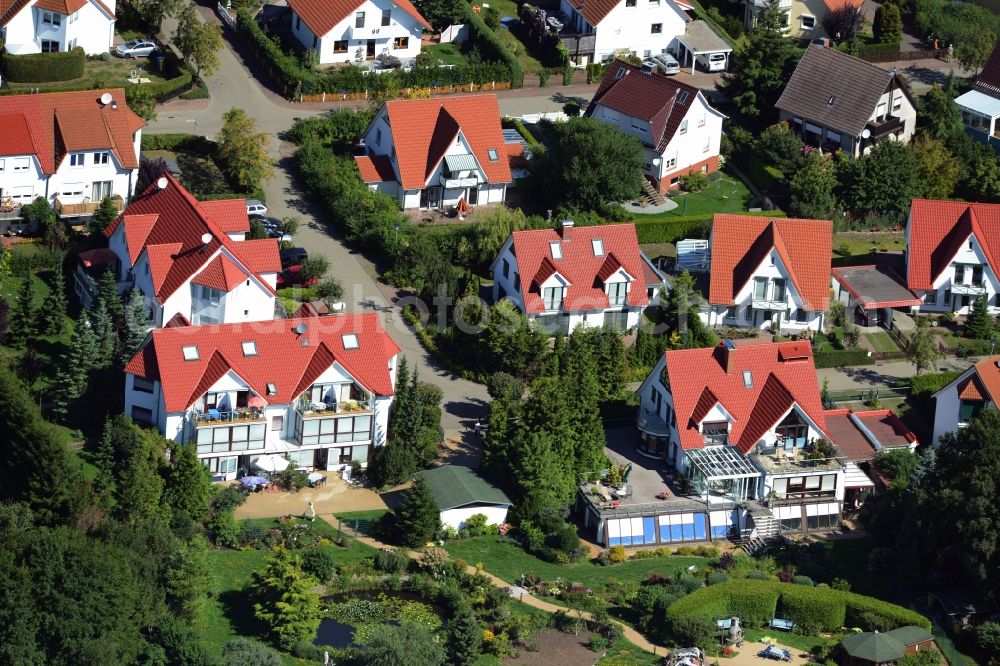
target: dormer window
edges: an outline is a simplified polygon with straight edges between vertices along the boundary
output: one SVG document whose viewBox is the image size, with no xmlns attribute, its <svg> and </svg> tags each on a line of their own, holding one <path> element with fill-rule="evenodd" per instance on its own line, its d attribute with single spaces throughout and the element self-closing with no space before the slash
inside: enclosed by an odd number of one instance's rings
<svg viewBox="0 0 1000 666">
<path fill-rule="evenodd" d="M 552 311 L 561 310 L 562 308 L 565 292 L 565 287 L 555 287 L 551 288 L 544 288 L 542 292 L 544 307 L 545 311 Z"/>
<path fill-rule="evenodd" d="M 619 67 L 616 72 L 614 77 L 616 80 L 620 79 L 626 74 L 627 70 L 623 67 Z"/>
<path fill-rule="evenodd" d="M 256 356 L 258 352 L 255 341 L 252 340 L 248 341 L 244 341 L 241 343 L 243 355 L 246 356 Z"/>
<path fill-rule="evenodd" d="M 609 304 L 612 306 L 620 306 L 625 304 L 627 293 L 627 282 L 614 282 L 607 285 L 607 291 L 609 299 Z"/>
<path fill-rule="evenodd" d="M 200 357 L 198 347 L 196 346 L 183 346 L 182 351 L 183 357 L 185 361 L 190 361 L 199 360 Z"/>
<path fill-rule="evenodd" d="M 48 11 L 42 11 L 42 24 L 49 25 L 55 27 L 60 27 L 62 23 L 62 15 Z"/>
<path fill-rule="evenodd" d="M 837 96 L 830 96 L 827 103 L 831 107 L 835 102 L 837 98 L 835 97 Z"/>
<path fill-rule="evenodd" d="M 267 395 L 277 395 L 277 388 L 275 383 L 266 383 L 266 389 Z"/>
<path fill-rule="evenodd" d="M 752 371 L 748 370 L 743 370 L 742 374 L 744 386 L 747 389 L 753 389 Z"/>
<path fill-rule="evenodd" d="M 603 256 L 604 254 L 603 240 L 600 238 L 593 238 L 592 241 L 592 245 L 593 253 L 595 257 Z"/>
<path fill-rule="evenodd" d="M 359 343 L 357 334 L 351 333 L 342 336 L 342 340 L 345 351 L 346 350 L 358 349 Z"/>
<path fill-rule="evenodd" d="M 562 250 L 561 243 L 556 241 L 550 243 L 550 249 L 551 255 L 553 259 L 558 260 L 562 259 L 563 255 Z"/>
<path fill-rule="evenodd" d="M 725 445 L 728 440 L 728 423 L 725 421 L 716 421 L 714 422 L 704 422 L 702 428 L 702 432 L 704 444 L 708 446 L 715 445 Z"/>
<path fill-rule="evenodd" d="M 488 157 L 491 162 L 495 162 L 499 160 L 498 152 L 496 148 L 489 148 L 487 152 L 488 152 Z"/>
</svg>

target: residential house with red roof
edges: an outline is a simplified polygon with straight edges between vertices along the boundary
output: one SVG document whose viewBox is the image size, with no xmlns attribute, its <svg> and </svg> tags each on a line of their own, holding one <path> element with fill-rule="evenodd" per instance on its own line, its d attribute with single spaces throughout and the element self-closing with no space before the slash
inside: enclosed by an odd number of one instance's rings
<svg viewBox="0 0 1000 666">
<path fill-rule="evenodd" d="M 907 287 L 924 301 L 920 306 L 921 312 L 953 312 L 957 314 L 968 314 L 976 297 L 985 296 L 992 314 L 1000 313 L 1000 280 L 997 273 L 1000 268 L 1000 205 L 993 204 L 913 199 L 905 233 L 907 244 L 906 261 Z"/>
<path fill-rule="evenodd" d="M 834 36 L 827 35 L 823 27 L 823 22 L 831 12 L 839 10 L 845 6 L 857 9 L 863 8 L 863 0 L 780 0 L 779 5 L 785 12 L 785 22 L 787 34 L 796 39 L 806 40 Z M 759 14 L 768 6 L 768 0 L 744 0 L 746 9 L 745 16 L 745 24 L 748 30 L 756 26 Z"/>
<path fill-rule="evenodd" d="M 762 216 L 715 214 L 710 239 L 711 254 L 707 313 L 703 315 L 710 326 L 730 326 L 753 327 L 776 331 L 821 331 L 830 298 L 830 270 L 832 251 L 832 223 L 824 220 L 773 218 Z"/>
<path fill-rule="evenodd" d="M 355 158 L 362 179 L 373 189 L 395 198 L 403 209 L 435 209 L 455 206 L 461 198 L 470 206 L 503 202 L 513 179 L 510 166 L 511 151 L 505 143 L 496 95 L 488 94 L 417 100 L 390 100 L 383 105 L 360 138 L 366 153 Z"/>
<path fill-rule="evenodd" d="M 644 174 L 658 192 L 679 188 L 681 176 L 694 172 L 709 173 L 717 171 L 724 115 L 711 106 L 701 91 L 672 77 L 616 60 L 608 69 L 586 112 L 587 116 L 614 126 L 621 131 L 638 139 L 644 145 L 646 158 Z"/>
<path fill-rule="evenodd" d="M 0 203 L 0 231 L 26 231 L 28 225 L 18 222 L 18 209 L 38 197 L 48 200 L 62 218 L 90 216 L 105 197 L 113 197 L 120 209 L 134 192 L 138 172 L 141 133 L 145 122 L 128 108 L 123 89 L 112 89 L 1 96 L 0 101 Z"/>
<path fill-rule="evenodd" d="M 16 55 L 68 51 L 77 47 L 81 48 L 89 55 L 97 55 L 108 52 L 113 44 L 115 23 L 116 0 L 0 0 L 0 34 L 7 52 Z"/>
<path fill-rule="evenodd" d="M 954 100 L 960 110 L 963 124 L 972 137 L 982 142 L 996 146 L 1000 144 L 998 120 L 1000 120 L 1000 44 L 994 48 L 985 65 L 975 78 L 972 88 Z"/>
<path fill-rule="evenodd" d="M 933 445 L 938 447 L 942 436 L 957 432 L 964 427 L 984 408 L 996 408 L 1000 397 L 1000 356 L 993 356 L 981 360 L 935 394 L 935 413 L 933 431 Z"/>
<path fill-rule="evenodd" d="M 665 279 L 640 250 L 634 224 L 611 224 L 575 228 L 572 221 L 564 220 L 558 230 L 545 229 L 516 231 L 505 242 L 491 267 L 494 278 L 493 301 L 508 299 L 529 319 L 551 334 L 561 331 L 568 334 L 578 326 L 593 327 L 610 326 L 622 331 L 636 328 L 644 308 L 657 300 Z"/>
<path fill-rule="evenodd" d="M 144 345 L 125 367 L 125 413 L 135 421 L 156 427 L 167 438 L 196 445 L 198 457 L 218 479 L 235 479 L 238 470 L 249 471 L 259 457 L 272 454 L 289 458 L 293 467 L 322 470 L 339 470 L 356 462 L 367 466 L 371 448 L 384 444 L 388 425 L 388 412 L 394 393 L 399 348 L 387 334 L 374 313 L 216 325 L 207 336 L 203 327 L 180 326 L 154 329 Z"/>
<path fill-rule="evenodd" d="M 324 64 L 373 61 L 383 56 L 393 56 L 406 65 L 420 53 L 422 31 L 431 27 L 410 0 L 289 0 L 288 4 L 291 9 L 292 32 L 302 45 L 316 54 L 319 64 Z"/>
<path fill-rule="evenodd" d="M 109 248 L 81 253 L 81 265 L 75 273 L 76 291 L 82 302 L 88 304 L 96 294 L 96 281 L 105 270 L 115 270 L 121 290 L 139 289 L 150 307 L 152 324 L 156 329 L 177 321 L 197 325 L 266 321 L 275 318 L 277 273 L 281 270 L 277 239 L 241 240 L 249 228 L 245 199 L 199 202 L 168 173 L 134 199 L 117 220 L 104 230 Z"/>
<path fill-rule="evenodd" d="M 617 56 L 631 55 L 646 59 L 662 53 L 676 52 L 678 36 L 683 35 L 689 18 L 685 12 L 693 7 L 682 0 L 561 0 L 560 10 L 568 19 L 561 31 L 573 62 L 579 66 L 597 62 L 606 62 Z"/>
</svg>

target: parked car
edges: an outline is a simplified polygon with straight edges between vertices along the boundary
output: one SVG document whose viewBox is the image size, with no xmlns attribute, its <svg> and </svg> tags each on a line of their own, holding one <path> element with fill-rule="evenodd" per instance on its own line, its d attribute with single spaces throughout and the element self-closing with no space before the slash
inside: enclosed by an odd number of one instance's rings
<svg viewBox="0 0 1000 666">
<path fill-rule="evenodd" d="M 157 44 L 150 40 L 134 39 L 119 45 L 114 52 L 120 57 L 127 58 L 131 58 L 151 56 L 159 51 Z"/>
<path fill-rule="evenodd" d="M 401 60 L 397 57 L 387 53 L 382 53 L 377 56 L 375 60 L 375 65 L 377 69 L 396 69 L 402 66 Z"/>
<path fill-rule="evenodd" d="M 701 54 L 696 57 L 696 60 L 707 72 L 724 71 L 727 63 L 727 56 L 723 53 L 713 53 L 709 54 Z"/>
<path fill-rule="evenodd" d="M 255 213 L 247 215 L 251 220 L 255 220 L 266 228 L 277 228 L 281 226 L 283 222 L 278 218 L 264 214 Z"/>
<path fill-rule="evenodd" d="M 308 252 L 303 248 L 297 247 L 278 250 L 281 262 L 282 269 L 301 264 L 308 258 Z"/>
<path fill-rule="evenodd" d="M 318 284 L 317 278 L 304 278 L 301 273 L 302 265 L 293 265 L 280 272 L 277 277 L 277 289 L 286 288 L 294 286 L 313 287 Z"/>
<path fill-rule="evenodd" d="M 251 199 L 246 201 L 248 215 L 266 215 L 268 208 L 260 201 Z"/>
<path fill-rule="evenodd" d="M 652 57 L 651 61 L 663 74 L 672 75 L 680 72 L 680 66 L 678 61 L 671 55 L 667 53 L 662 53 Z"/>
</svg>

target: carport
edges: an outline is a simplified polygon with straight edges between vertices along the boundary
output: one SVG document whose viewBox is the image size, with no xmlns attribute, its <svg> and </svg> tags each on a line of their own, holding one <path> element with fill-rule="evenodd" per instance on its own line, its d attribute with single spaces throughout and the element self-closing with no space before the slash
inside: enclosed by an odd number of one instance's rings
<svg viewBox="0 0 1000 666">
<path fill-rule="evenodd" d="M 832 273 L 837 289 L 836 297 L 847 305 L 848 312 L 852 312 L 856 306 L 864 311 L 867 326 L 881 325 L 886 328 L 891 328 L 893 308 L 916 308 L 922 304 L 922 300 L 905 287 L 898 273 L 886 266 L 867 265 L 837 268 L 833 268 Z"/>
<path fill-rule="evenodd" d="M 729 58 L 733 49 L 722 37 L 718 35 L 706 21 L 700 20 L 695 20 L 688 23 L 684 34 L 677 37 L 679 44 L 678 59 L 682 67 L 687 67 L 690 59 L 691 74 L 694 75 L 696 59 L 699 55 L 710 55 L 720 53 L 725 54 L 726 62 L 724 70 L 728 70 Z"/>
</svg>

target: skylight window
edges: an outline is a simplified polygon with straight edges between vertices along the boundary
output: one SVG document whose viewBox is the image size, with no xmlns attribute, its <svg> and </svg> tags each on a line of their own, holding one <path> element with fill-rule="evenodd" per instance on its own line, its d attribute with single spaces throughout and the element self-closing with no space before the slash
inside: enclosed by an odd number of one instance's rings
<svg viewBox="0 0 1000 666">
<path fill-rule="evenodd" d="M 258 352 L 255 341 L 251 340 L 249 341 L 244 341 L 241 343 L 244 356 L 256 356 Z"/>
<path fill-rule="evenodd" d="M 753 388 L 752 373 L 750 370 L 744 370 L 742 373 L 743 381 L 745 388 L 749 389 Z"/>
<path fill-rule="evenodd" d="M 267 395 L 277 395 L 277 388 L 275 383 L 267 383 L 266 386 Z"/>
<path fill-rule="evenodd" d="M 828 105 L 832 106 L 835 102 L 837 98 L 835 97 L 837 96 L 831 96 L 828 100 Z"/>
<path fill-rule="evenodd" d="M 562 259 L 563 254 L 562 253 L 561 243 L 557 242 L 550 242 L 550 249 L 552 258 L 557 260 Z"/>
<path fill-rule="evenodd" d="M 616 72 L 615 74 L 615 78 L 616 80 L 620 79 L 624 76 L 627 71 L 624 67 L 619 67 Z"/>
<path fill-rule="evenodd" d="M 494 162 L 499 160 L 498 152 L 496 148 L 488 148 L 488 157 L 491 162 Z"/>
<path fill-rule="evenodd" d="M 593 238 L 592 241 L 593 252 L 594 256 L 603 256 L 604 254 L 603 240 L 600 238 Z"/>
<path fill-rule="evenodd" d="M 677 102 L 680 104 L 685 104 L 689 96 L 688 91 L 683 90 L 678 92 Z"/>
<path fill-rule="evenodd" d="M 182 351 L 184 360 L 188 361 L 199 360 L 200 356 L 197 346 L 183 346 Z"/>
<path fill-rule="evenodd" d="M 358 336 L 353 333 L 349 334 L 342 335 L 342 341 L 345 349 L 357 349 L 359 346 Z"/>
</svg>

